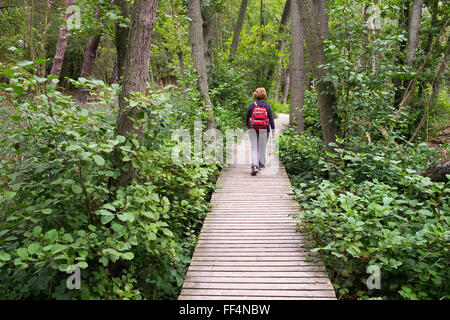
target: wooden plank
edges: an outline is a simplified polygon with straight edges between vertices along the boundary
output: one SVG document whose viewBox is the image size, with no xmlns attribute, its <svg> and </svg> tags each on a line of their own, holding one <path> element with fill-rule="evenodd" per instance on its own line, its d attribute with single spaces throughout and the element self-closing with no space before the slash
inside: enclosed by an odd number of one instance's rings
<svg viewBox="0 0 450 320">
<path fill-rule="evenodd" d="M 325 272 L 319 271 L 270 271 L 266 272 L 250 271 L 226 271 L 204 270 L 199 271 L 195 270 L 189 270 L 190 276 L 209 277 L 254 277 L 259 278 L 263 277 L 270 278 L 295 278 L 299 277 L 303 278 L 307 277 L 312 278 L 323 277 Z"/>
<path fill-rule="evenodd" d="M 211 239 L 205 240 L 199 239 L 198 242 L 200 244 L 208 243 L 209 244 L 285 244 L 289 243 L 296 244 L 298 243 L 298 240 L 266 240 L 262 239 L 260 240 L 254 239 L 244 240 L 215 240 Z"/>
<path fill-rule="evenodd" d="M 214 248 L 218 250 L 222 249 L 223 248 L 242 248 L 244 249 L 257 248 L 261 249 L 266 248 L 301 248 L 302 243 L 286 243 L 276 244 L 268 243 L 270 244 L 262 243 L 258 243 L 236 244 L 220 244 L 214 243 L 216 244 L 209 243 L 205 242 L 207 243 L 197 243 L 197 248 L 210 248 L 210 249 Z"/>
<path fill-rule="evenodd" d="M 236 261 L 232 259 L 222 261 L 216 260 L 209 260 L 193 259 L 189 266 L 229 266 L 231 262 L 233 267 L 253 267 L 259 271 L 259 267 L 271 267 L 272 269 L 280 267 L 288 267 L 305 266 L 305 260 L 296 260 L 286 261 L 282 260 L 280 261 L 276 260 L 270 261 Z M 325 265 L 321 262 L 309 262 L 307 266 L 318 266 L 322 267 Z"/>
<path fill-rule="evenodd" d="M 189 268 L 190 271 L 200 271 L 223 272 L 274 272 L 275 270 L 278 272 L 304 272 L 315 271 L 319 272 L 324 270 L 322 267 L 318 266 L 296 265 L 298 266 L 279 266 L 275 268 L 273 267 L 262 267 L 230 266 L 207 266 L 191 265 Z"/>
<path fill-rule="evenodd" d="M 279 248 L 276 250 L 270 250 L 270 248 L 264 251 L 247 251 L 240 248 L 228 249 L 230 248 L 224 248 L 220 251 L 216 249 L 206 249 L 198 248 L 194 256 L 197 257 L 244 257 L 248 258 L 262 256 L 274 257 L 285 256 L 295 256 L 303 259 L 296 250 L 291 250 L 291 248 Z"/>
<path fill-rule="evenodd" d="M 278 290 L 282 291 L 287 290 L 296 290 L 300 291 L 309 290 L 307 291 L 322 290 L 328 291 L 332 290 L 332 286 L 325 283 L 316 282 L 310 283 L 249 283 L 205 282 L 194 281 L 190 280 L 191 281 L 185 281 L 183 288 L 188 289 L 212 289 L 221 290 L 225 289 L 252 290 Z"/>
<path fill-rule="evenodd" d="M 263 261 L 267 262 L 272 261 L 278 262 L 283 261 L 300 261 L 299 256 L 261 256 L 247 257 L 237 256 L 232 258 L 228 257 L 214 256 L 216 257 L 202 257 L 194 255 L 192 261 L 227 261 L 240 262 L 244 261 L 249 262 L 254 261 L 258 261 L 262 262 Z M 309 263 L 304 260 L 303 258 L 303 264 L 307 265 Z"/>
<path fill-rule="evenodd" d="M 284 297 L 280 296 L 274 297 L 262 297 L 256 296 L 258 297 L 226 296 L 225 295 L 219 296 L 215 296 L 193 295 L 189 295 L 183 294 L 179 296 L 179 300 L 249 300 L 247 301 L 256 300 L 336 300 L 332 298 L 310 297 Z"/>
<path fill-rule="evenodd" d="M 326 285 L 331 288 L 331 283 L 327 276 L 308 278 L 309 277 L 284 278 L 262 277 L 209 277 L 201 277 L 191 276 L 187 275 L 184 282 L 211 283 L 249 284 L 278 284 L 282 285 L 293 284 L 309 284 Z"/>
<path fill-rule="evenodd" d="M 236 296 L 259 297 L 268 297 L 266 296 L 275 297 L 314 297 L 331 298 L 335 298 L 334 291 L 328 290 L 273 290 L 246 290 L 224 289 L 220 290 L 214 289 L 183 289 L 181 295 L 200 295 L 223 296 Z"/>
</svg>

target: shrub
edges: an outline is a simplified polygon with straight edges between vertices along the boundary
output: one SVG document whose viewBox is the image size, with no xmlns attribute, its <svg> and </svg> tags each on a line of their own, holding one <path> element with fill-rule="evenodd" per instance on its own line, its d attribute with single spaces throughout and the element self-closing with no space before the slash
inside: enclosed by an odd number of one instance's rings
<svg viewBox="0 0 450 320">
<path fill-rule="evenodd" d="M 172 146 L 171 133 L 174 128 L 193 129 L 193 119 L 206 119 L 206 113 L 193 84 L 182 90 L 172 86 L 148 95 L 136 95 L 130 99 L 130 104 L 143 106 L 142 121 L 144 128 L 144 136 L 140 144 L 137 140 L 127 141 L 119 147 L 124 161 L 139 168 L 139 174 L 128 187 L 116 189 L 109 183 L 120 174 L 111 155 L 115 147 L 125 141 L 124 137 L 115 135 L 117 112 L 115 101 L 117 87 L 111 88 L 100 81 L 81 79 L 73 83 L 87 87 L 96 93 L 97 102 L 82 109 L 69 98 L 48 86 L 44 94 L 31 98 L 25 94 L 28 88 L 48 81 L 23 74 L 19 69 L 2 70 L 10 78 L 11 84 L 1 84 L 4 95 L 3 101 L 8 107 L 1 109 L 3 121 L 0 130 L 0 152 L 3 156 L 0 162 L 0 296 L 9 299 L 42 298 L 73 299 L 172 299 L 177 297 L 204 217 L 209 208 L 209 198 L 221 165 L 202 161 L 188 164 L 173 163 L 171 156 Z M 67 271 L 75 266 L 81 269 L 81 290 L 68 290 L 66 286 Z"/>
<path fill-rule="evenodd" d="M 294 186 L 294 190 L 302 211 L 296 216 L 300 221 L 300 229 L 310 237 L 309 247 L 312 253 L 319 252 L 326 263 L 328 272 L 339 297 L 344 299 L 369 298 L 398 299 L 450 299 L 449 279 L 449 259 L 448 244 L 450 216 L 450 192 L 449 183 L 436 183 L 415 173 L 437 158 L 436 152 L 422 145 L 408 147 L 408 159 L 380 143 L 375 145 L 369 153 L 352 151 L 358 145 L 348 141 L 345 149 L 336 144 L 336 154 L 328 154 L 335 159 L 329 162 L 316 149 L 316 144 L 311 137 L 287 135 L 282 138 L 280 146 L 281 156 Z M 381 268 L 381 290 L 369 290 L 366 285 L 367 266 L 375 265 Z"/>
</svg>

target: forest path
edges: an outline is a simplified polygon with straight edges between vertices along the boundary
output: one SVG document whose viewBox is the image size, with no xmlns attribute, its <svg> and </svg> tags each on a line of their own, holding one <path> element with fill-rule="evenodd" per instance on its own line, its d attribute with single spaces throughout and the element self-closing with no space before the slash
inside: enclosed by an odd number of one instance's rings
<svg viewBox="0 0 450 320">
<path fill-rule="evenodd" d="M 306 241 L 305 236 L 297 231 L 296 220 L 288 215 L 299 210 L 297 202 L 293 199 L 290 182 L 284 168 L 280 166 L 272 138 L 268 142 L 266 167 L 255 176 L 250 176 L 249 151 L 250 144 L 247 138 L 239 144 L 238 153 L 246 152 L 247 163 L 231 165 L 224 169 L 217 183 L 219 187 L 214 193 L 211 200 L 212 208 L 205 219 L 194 254 L 185 279 L 179 299 L 183 300 L 248 299 L 266 300 L 309 299 L 336 299 L 335 293 L 327 275 L 323 261 L 315 262 L 306 261 L 307 252 L 302 248 Z M 289 122 L 289 115 L 281 113 L 276 121 L 276 128 L 282 128 Z"/>
</svg>

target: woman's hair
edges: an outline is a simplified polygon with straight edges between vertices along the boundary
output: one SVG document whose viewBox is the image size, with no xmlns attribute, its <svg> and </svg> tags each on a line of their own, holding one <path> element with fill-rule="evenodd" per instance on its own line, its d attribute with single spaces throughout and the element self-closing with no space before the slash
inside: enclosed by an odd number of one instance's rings
<svg viewBox="0 0 450 320">
<path fill-rule="evenodd" d="M 267 99 L 267 96 L 265 88 L 257 88 L 253 94 L 253 97 L 258 100 L 263 100 Z"/>
</svg>

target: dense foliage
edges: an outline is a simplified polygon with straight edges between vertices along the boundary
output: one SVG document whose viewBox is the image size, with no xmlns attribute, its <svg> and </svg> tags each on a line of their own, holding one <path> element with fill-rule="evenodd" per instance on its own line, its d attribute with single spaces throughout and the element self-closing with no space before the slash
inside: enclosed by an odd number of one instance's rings
<svg viewBox="0 0 450 320">
<path fill-rule="evenodd" d="M 230 49 L 242 0 L 198 0 L 202 21 L 196 41 L 204 46 L 194 54 L 190 12 L 193 1 L 183 0 L 158 1 L 151 36 L 149 64 L 141 63 L 149 72 L 140 92 L 118 99 L 124 89 L 124 69 L 134 69 L 132 63 L 125 67 L 126 50 L 131 47 L 129 31 L 134 25 L 130 14 L 137 0 L 75 0 L 82 22 L 63 36 L 67 0 L 24 1 L 2 0 L 0 7 L 0 250 L 0 299 L 176 299 L 182 283 L 222 164 L 202 158 L 194 143 L 191 147 L 192 161 L 181 163 L 174 158 L 174 130 L 181 129 L 194 134 L 196 122 L 204 129 L 212 123 L 223 133 L 230 128 L 243 128 L 245 113 L 256 88 L 265 87 L 275 115 L 290 112 L 289 78 L 294 68 L 289 18 L 284 27 L 281 18 L 289 2 L 282 0 L 248 1 L 236 53 Z M 439 161 L 447 161 L 450 112 L 448 81 L 449 7 L 445 1 L 427 0 L 421 2 L 419 25 L 412 24 L 413 0 L 347 0 L 307 1 L 316 9 L 313 22 L 322 32 L 324 63 L 316 69 L 311 64 L 309 40 L 305 42 L 304 73 L 304 132 L 300 134 L 290 127 L 280 139 L 280 156 L 287 170 L 302 210 L 298 217 L 301 231 L 310 237 L 309 249 L 324 259 L 339 299 L 449 299 L 450 183 L 435 182 L 417 173 Z M 323 140 L 326 110 L 336 116 L 334 125 L 341 135 L 334 143 L 334 152 L 326 152 Z M 381 267 L 381 290 L 367 289 L 367 266 Z M 118 134 L 121 116 L 134 108 L 139 110 L 133 127 L 123 134 Z M 73 266 L 81 268 L 81 290 L 69 290 L 65 283 Z M 329 106 L 320 105 L 317 69 L 324 72 Z M 129 184 L 116 184 L 121 173 L 132 167 L 139 169 Z M 91 91 L 86 105 L 76 99 L 79 87 Z M 410 26 L 418 28 L 417 48 L 410 48 Z M 204 62 L 208 74 L 202 74 L 194 66 L 194 56 Z M 60 52 L 60 72 L 49 76 Z M 86 62 L 92 63 L 88 76 L 80 76 Z M 98 36 L 95 51 L 90 41 Z M 326 11 L 321 13 L 319 3 L 325 3 Z M 201 86 L 197 81 L 208 78 Z"/>
<path fill-rule="evenodd" d="M 448 245 L 450 218 L 450 184 L 432 182 L 429 178 L 418 175 L 418 171 L 430 165 L 437 157 L 436 151 L 424 145 L 405 147 L 401 153 L 383 142 L 364 146 L 353 141 L 346 143 L 345 148 L 338 146 L 336 154 L 330 155 L 334 161 L 328 162 L 318 139 L 305 135 L 300 137 L 288 132 L 281 139 L 282 159 L 290 176 L 302 212 L 297 216 L 301 222 L 300 229 L 311 237 L 311 252 L 320 252 L 327 265 L 330 277 L 339 297 L 345 298 L 432 299 L 450 298 L 449 250 Z M 369 265 L 379 266 L 381 271 L 381 290 L 368 290 L 366 283 L 368 276 L 366 270 Z"/>
<path fill-rule="evenodd" d="M 182 283 L 201 223 L 209 207 L 208 202 L 221 164 L 207 164 L 201 158 L 188 164 L 173 162 L 171 148 L 176 143 L 171 138 L 173 128 L 192 130 L 195 119 L 200 120 L 206 115 L 193 79 L 186 80 L 184 89 L 169 87 L 151 94 L 136 96 L 130 103 L 144 106 L 141 120 L 145 126 L 143 142 L 132 149 L 131 143 L 138 144 L 137 140 L 121 145 L 120 149 L 126 162 L 131 162 L 140 169 L 138 178 L 129 186 L 117 190 L 110 184 L 111 178 L 117 177 L 118 172 L 113 166 L 112 152 L 115 146 L 123 142 L 124 137 L 114 136 L 117 114 L 115 96 L 118 86 L 111 87 L 98 80 L 81 79 L 73 83 L 89 87 L 97 96 L 95 108 L 81 108 L 66 96 L 48 86 L 44 94 L 31 97 L 25 94 L 28 88 L 48 80 L 30 76 L 17 66 L 1 72 L 11 80 L 11 85 L 2 84 L 2 104 L 10 106 L 1 110 L 3 120 L 0 129 L 1 144 L 0 187 L 1 226 L 0 239 L 0 296 L 11 299 L 34 298 L 122 298 L 126 299 L 159 298 L 175 298 Z M 66 283 L 68 266 L 78 266 L 81 270 L 82 290 L 67 290 Z M 33 63 L 23 61 L 19 65 L 34 69 Z"/>
</svg>

